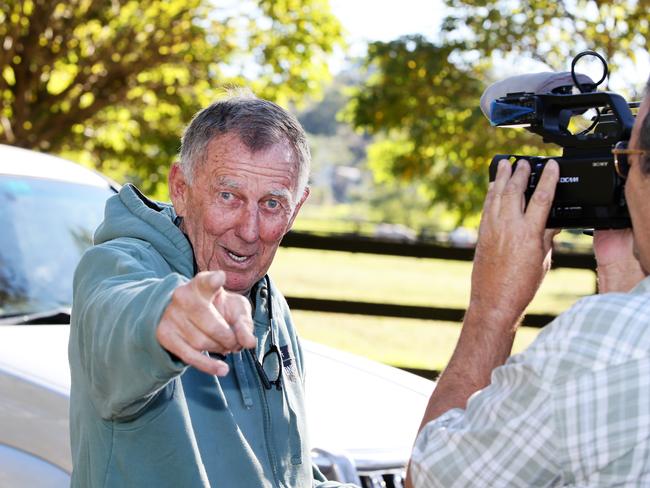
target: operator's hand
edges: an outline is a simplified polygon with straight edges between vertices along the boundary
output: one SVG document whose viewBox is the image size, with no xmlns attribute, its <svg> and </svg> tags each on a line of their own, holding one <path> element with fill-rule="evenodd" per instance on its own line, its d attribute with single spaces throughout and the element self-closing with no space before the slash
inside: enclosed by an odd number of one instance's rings
<svg viewBox="0 0 650 488">
<path fill-rule="evenodd" d="M 468 397 L 490 384 L 492 371 L 505 363 L 511 352 L 516 329 L 522 314 L 533 297 L 550 265 L 550 252 L 555 231 L 546 231 L 545 226 L 559 176 L 559 167 L 553 159 L 547 163 L 526 210 L 524 193 L 530 173 L 530 167 L 527 161 L 520 161 L 513 175 L 509 160 L 500 160 L 495 181 L 490 185 L 485 201 L 473 265 L 470 301 L 456 347 L 432 394 L 424 414 L 421 426 L 452 408 L 466 408 Z"/>
<path fill-rule="evenodd" d="M 594 230 L 594 252 L 597 264 L 598 280 L 600 293 L 613 292 L 627 292 L 646 276 L 634 254 L 632 229 L 618 229 L 616 230 Z"/>
<path fill-rule="evenodd" d="M 528 161 L 520 160 L 513 174 L 509 160 L 500 160 L 495 181 L 491 183 L 485 200 L 474 261 L 470 302 L 470 308 L 484 316 L 486 324 L 497 323 L 505 327 L 514 327 L 534 296 L 550 266 L 552 240 L 557 231 L 544 229 L 559 177 L 559 168 L 556 161 L 551 160 L 546 164 L 535 191 L 526 209 L 524 193 L 530 173 Z"/>
<path fill-rule="evenodd" d="M 250 304 L 244 296 L 226 291 L 223 287 L 225 280 L 225 273 L 218 271 L 207 271 L 199 273 L 187 283 L 176 288 L 157 328 L 156 336 L 161 346 L 188 364 L 206 373 L 224 377 L 228 372 L 228 365 L 223 361 L 209 357 L 204 351 L 225 354 L 245 348 L 255 347 L 256 339 L 254 335 Z"/>
</svg>

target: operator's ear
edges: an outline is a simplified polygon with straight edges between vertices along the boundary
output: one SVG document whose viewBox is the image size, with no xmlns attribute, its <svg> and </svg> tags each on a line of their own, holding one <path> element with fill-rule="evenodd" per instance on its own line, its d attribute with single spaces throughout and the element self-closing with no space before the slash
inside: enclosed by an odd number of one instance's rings
<svg viewBox="0 0 650 488">
<path fill-rule="evenodd" d="M 188 183 L 179 162 L 174 162 L 170 169 L 168 180 L 169 195 L 177 215 L 182 216 L 186 215 L 188 192 Z"/>
<path fill-rule="evenodd" d="M 286 233 L 291 229 L 300 209 L 305 201 L 306 201 L 310 193 L 310 187 L 306 185 L 301 197 L 294 210 L 285 232 Z"/>
</svg>

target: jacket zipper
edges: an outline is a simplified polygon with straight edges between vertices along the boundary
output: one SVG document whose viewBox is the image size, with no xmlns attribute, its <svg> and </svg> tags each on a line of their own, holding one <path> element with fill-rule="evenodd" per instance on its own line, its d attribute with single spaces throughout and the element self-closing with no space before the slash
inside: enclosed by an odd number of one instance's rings
<svg viewBox="0 0 650 488">
<path fill-rule="evenodd" d="M 277 465 L 275 456 L 269 440 L 271 436 L 271 428 L 270 413 L 265 389 L 258 375 L 254 373 L 256 380 L 263 410 L 265 442 L 268 457 L 270 461 L 273 475 L 274 477 L 273 483 L 275 487 L 282 487 L 283 485 L 279 480 L 277 472 Z M 256 361 L 249 352 L 248 356 L 250 361 Z M 255 371 L 253 364 L 253 371 Z"/>
</svg>

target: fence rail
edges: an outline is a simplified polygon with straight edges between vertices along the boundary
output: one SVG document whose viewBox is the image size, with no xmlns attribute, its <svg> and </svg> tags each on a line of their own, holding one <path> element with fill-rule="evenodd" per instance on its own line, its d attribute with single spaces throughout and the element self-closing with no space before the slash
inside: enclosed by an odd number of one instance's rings
<svg viewBox="0 0 650 488">
<path fill-rule="evenodd" d="M 418 319 L 456 322 L 460 322 L 464 319 L 465 309 L 408 305 L 338 300 L 311 298 L 286 296 L 288 304 L 291 309 L 331 313 L 353 314 L 369 316 L 379 316 Z M 556 317 L 551 314 L 527 314 L 523 320 L 523 325 L 540 328 L 547 324 Z"/>
<path fill-rule="evenodd" d="M 287 247 L 306 248 L 311 249 L 389 255 L 411 257 L 468 261 L 473 261 L 474 249 L 426 242 L 415 242 L 379 239 L 366 236 L 342 234 L 324 235 L 303 232 L 290 231 L 284 238 L 281 245 Z M 595 270 L 595 262 L 593 254 L 587 253 L 565 252 L 556 252 L 553 258 L 553 267 Z"/>
<path fill-rule="evenodd" d="M 281 244 L 285 247 L 305 248 L 310 249 L 387 255 L 465 261 L 472 261 L 474 254 L 474 248 L 462 248 L 433 243 L 419 242 L 403 242 L 352 235 L 322 235 L 292 231 L 286 235 Z M 465 313 L 465 309 L 365 302 L 287 296 L 287 302 L 291 308 L 299 310 L 336 313 L 396 317 L 445 321 L 462 321 Z M 553 267 L 595 270 L 595 261 L 593 255 L 585 253 L 557 252 L 553 258 Z M 534 327 L 541 327 L 554 319 L 556 315 L 546 314 L 528 314 L 524 317 L 523 325 Z"/>
</svg>

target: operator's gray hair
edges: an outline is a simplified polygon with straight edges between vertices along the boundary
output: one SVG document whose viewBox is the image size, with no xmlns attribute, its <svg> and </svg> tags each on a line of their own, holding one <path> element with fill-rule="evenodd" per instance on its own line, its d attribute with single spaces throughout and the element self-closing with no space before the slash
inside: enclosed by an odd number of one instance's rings
<svg viewBox="0 0 650 488">
<path fill-rule="evenodd" d="M 287 142 L 293 151 L 298 171 L 298 178 L 296 191 L 299 198 L 308 183 L 311 157 L 304 129 L 293 115 L 274 103 L 257 97 L 249 89 L 228 90 L 226 96 L 200 111 L 195 115 L 182 136 L 180 155 L 180 166 L 189 183 L 192 183 L 197 167 L 206 162 L 208 144 L 216 137 L 229 133 L 236 133 L 245 146 L 253 152 L 270 148 L 278 143 Z"/>
</svg>

